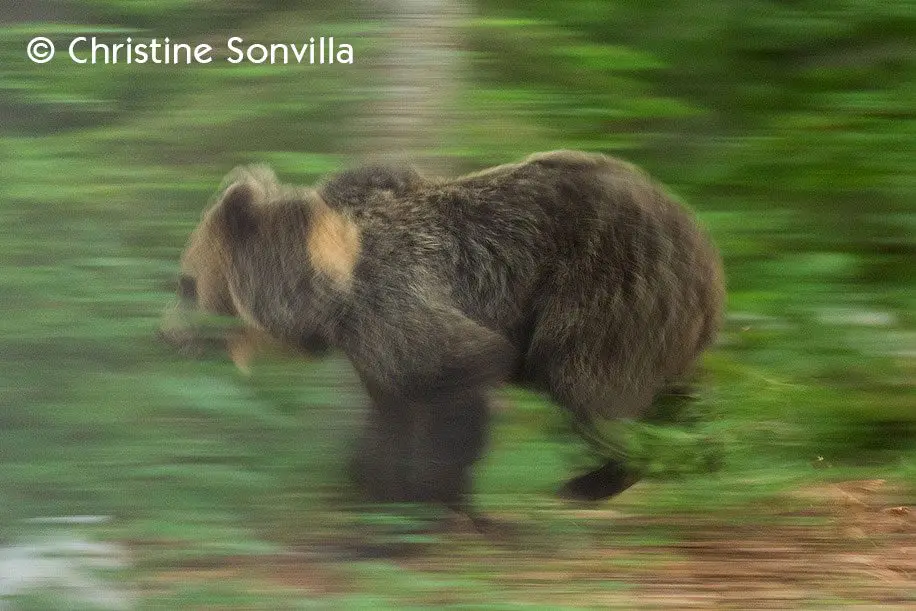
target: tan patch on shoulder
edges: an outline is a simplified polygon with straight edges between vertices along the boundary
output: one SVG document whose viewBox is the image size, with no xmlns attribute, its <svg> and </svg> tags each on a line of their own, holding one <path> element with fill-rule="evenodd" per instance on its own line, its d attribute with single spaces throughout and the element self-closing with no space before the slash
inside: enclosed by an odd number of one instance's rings
<svg viewBox="0 0 916 611">
<path fill-rule="evenodd" d="M 352 281 L 352 273 L 361 252 L 361 245 L 359 229 L 354 223 L 329 207 L 321 200 L 314 208 L 307 238 L 307 249 L 310 261 L 314 268 L 340 284 L 348 287 Z"/>
</svg>

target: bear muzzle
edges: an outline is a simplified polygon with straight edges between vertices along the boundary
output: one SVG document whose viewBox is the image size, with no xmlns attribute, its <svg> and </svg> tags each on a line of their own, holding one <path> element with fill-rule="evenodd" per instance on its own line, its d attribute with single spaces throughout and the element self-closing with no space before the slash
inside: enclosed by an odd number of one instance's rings
<svg viewBox="0 0 916 611">
<path fill-rule="evenodd" d="M 161 341 L 185 356 L 192 357 L 202 357 L 215 352 L 225 353 L 227 349 L 227 339 L 229 331 L 225 325 L 207 324 L 203 319 L 201 314 L 194 309 L 189 307 L 183 301 L 166 308 L 155 336 Z"/>
</svg>

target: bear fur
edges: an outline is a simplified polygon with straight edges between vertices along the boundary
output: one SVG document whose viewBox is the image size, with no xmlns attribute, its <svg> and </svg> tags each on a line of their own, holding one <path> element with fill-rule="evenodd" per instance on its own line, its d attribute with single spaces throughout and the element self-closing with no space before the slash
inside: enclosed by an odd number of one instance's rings
<svg viewBox="0 0 916 611">
<path fill-rule="evenodd" d="M 602 155 L 559 150 L 450 180 L 425 178 L 410 168 L 371 166 L 342 172 L 311 189 L 282 185 L 266 168 L 240 168 L 229 176 L 216 204 L 207 211 L 183 256 L 181 298 L 184 306 L 241 318 L 246 330 L 230 339 L 230 349 L 244 364 L 247 348 L 266 336 L 308 352 L 327 346 L 347 355 L 374 403 L 355 465 L 355 476 L 372 498 L 396 501 L 434 501 L 461 508 L 470 490 L 470 470 L 485 448 L 488 391 L 506 381 L 544 390 L 579 422 L 637 417 L 647 411 L 657 393 L 685 376 L 715 336 L 723 310 L 724 286 L 719 255 L 690 212 L 633 165 Z M 622 461 L 615 460 L 567 484 L 565 494 L 580 498 L 606 498 L 633 482 L 633 474 Z M 166 333 L 174 341 L 179 333 L 170 328 Z"/>
</svg>

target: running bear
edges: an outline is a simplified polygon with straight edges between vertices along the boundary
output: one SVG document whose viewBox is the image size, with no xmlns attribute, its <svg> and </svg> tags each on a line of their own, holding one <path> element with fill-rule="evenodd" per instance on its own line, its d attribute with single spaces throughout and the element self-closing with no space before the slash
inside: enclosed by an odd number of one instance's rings
<svg viewBox="0 0 916 611">
<path fill-rule="evenodd" d="M 374 404 L 354 464 L 354 477 L 371 499 L 433 502 L 466 512 L 473 466 L 485 449 L 489 390 L 505 382 L 541 389 L 579 422 L 640 417 L 658 393 L 683 378 L 714 339 L 724 310 L 724 284 L 719 255 L 690 212 L 636 167 L 608 156 L 558 150 L 450 180 L 425 178 L 411 168 L 372 166 L 341 172 L 313 188 L 285 186 L 265 167 L 239 168 L 229 175 L 216 203 L 205 213 L 183 256 L 178 305 L 161 332 L 171 343 L 189 345 L 195 341 L 193 329 L 181 322 L 195 310 L 237 317 L 244 328 L 229 338 L 230 355 L 243 366 L 253 345 L 265 337 L 308 352 L 330 348 L 342 352 L 352 363 Z M 568 482 L 561 492 L 568 497 L 594 500 L 614 495 L 634 481 L 634 471 L 617 458 Z"/>
</svg>

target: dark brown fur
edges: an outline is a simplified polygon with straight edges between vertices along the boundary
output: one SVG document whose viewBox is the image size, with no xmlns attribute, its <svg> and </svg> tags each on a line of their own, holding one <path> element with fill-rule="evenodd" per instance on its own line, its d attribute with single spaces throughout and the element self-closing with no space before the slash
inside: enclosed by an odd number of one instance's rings
<svg viewBox="0 0 916 611">
<path fill-rule="evenodd" d="M 534 155 L 524 161 L 451 180 L 426 180 L 410 169 L 373 167 L 343 172 L 313 189 L 284 187 L 265 169 L 235 171 L 218 203 L 206 214 L 183 260 L 184 273 L 195 280 L 199 308 L 240 316 L 250 326 L 296 347 L 325 342 L 346 354 L 362 378 L 374 404 L 356 474 L 375 497 L 396 500 L 434 500 L 457 506 L 469 489 L 469 469 L 484 449 L 488 390 L 506 380 L 543 389 L 581 421 L 635 417 L 643 414 L 659 391 L 687 373 L 715 335 L 723 307 L 724 291 L 719 256 L 690 213 L 634 166 L 600 155 L 564 151 Z M 571 496 L 598 498 L 618 491 L 630 475 L 611 463 L 571 483 Z"/>
</svg>

